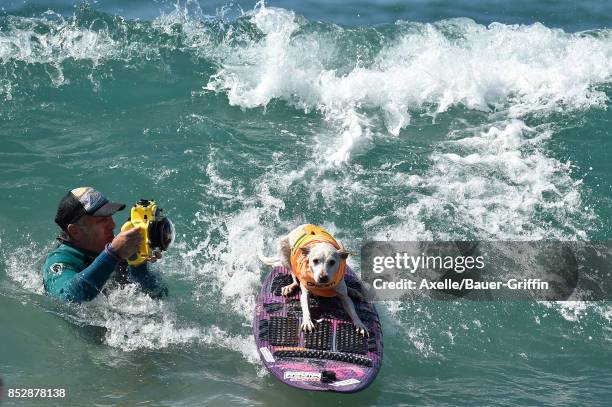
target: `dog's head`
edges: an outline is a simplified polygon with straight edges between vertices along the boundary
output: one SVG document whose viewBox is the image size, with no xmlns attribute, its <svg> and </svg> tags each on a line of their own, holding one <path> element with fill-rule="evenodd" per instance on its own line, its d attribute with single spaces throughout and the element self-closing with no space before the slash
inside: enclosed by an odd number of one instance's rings
<svg viewBox="0 0 612 407">
<path fill-rule="evenodd" d="M 308 259 L 309 265 L 314 279 L 317 284 L 325 284 L 334 280 L 335 273 L 338 271 L 340 263 L 348 257 L 349 252 L 342 248 L 339 250 L 329 243 L 318 243 L 310 247 L 301 248 L 302 252 Z"/>
</svg>

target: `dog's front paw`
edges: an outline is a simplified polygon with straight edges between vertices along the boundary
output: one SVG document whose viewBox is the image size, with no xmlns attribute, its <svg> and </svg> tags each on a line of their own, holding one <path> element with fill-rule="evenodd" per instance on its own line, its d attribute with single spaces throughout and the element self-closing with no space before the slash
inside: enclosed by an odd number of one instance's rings
<svg viewBox="0 0 612 407">
<path fill-rule="evenodd" d="M 357 333 L 361 334 L 363 336 L 369 337 L 369 332 L 367 328 L 360 320 L 353 324 L 355 325 Z"/>
<path fill-rule="evenodd" d="M 306 319 L 303 319 L 301 326 L 301 329 L 306 332 L 310 332 L 314 330 L 315 327 L 310 318 Z"/>
<path fill-rule="evenodd" d="M 298 285 L 299 284 L 293 283 L 290 284 L 281 288 L 281 292 L 282 296 L 290 296 L 293 291 Z"/>
</svg>

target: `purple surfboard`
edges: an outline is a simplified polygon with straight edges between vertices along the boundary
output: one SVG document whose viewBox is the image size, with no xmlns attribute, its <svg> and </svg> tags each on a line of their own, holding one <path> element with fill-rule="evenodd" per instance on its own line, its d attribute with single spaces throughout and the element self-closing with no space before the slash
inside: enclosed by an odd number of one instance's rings
<svg viewBox="0 0 612 407">
<path fill-rule="evenodd" d="M 283 297 L 280 292 L 281 288 L 292 281 L 290 271 L 282 267 L 275 267 L 265 280 L 257 299 L 256 311 L 253 323 L 254 336 L 261 359 L 268 370 L 277 378 L 289 386 L 315 391 L 354 392 L 364 389 L 374 380 L 380 368 L 383 354 L 382 331 L 378 315 L 373 303 L 354 300 L 356 311 L 371 333 L 368 338 L 358 334 L 338 299 L 311 296 L 309 305 L 315 329 L 312 333 L 302 332 L 300 328 L 302 315 L 299 297 L 299 287 L 290 297 Z M 346 286 L 358 289 L 362 286 L 358 278 L 347 266 L 345 277 Z"/>
</svg>

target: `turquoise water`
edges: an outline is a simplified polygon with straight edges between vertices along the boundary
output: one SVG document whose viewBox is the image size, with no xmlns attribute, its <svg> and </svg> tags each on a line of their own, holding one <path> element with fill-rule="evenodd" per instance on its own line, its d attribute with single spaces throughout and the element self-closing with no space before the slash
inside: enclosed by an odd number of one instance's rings
<svg viewBox="0 0 612 407">
<path fill-rule="evenodd" d="M 608 405 L 612 395 L 610 303 L 391 302 L 378 304 L 386 336 L 382 373 L 368 390 L 354 395 L 309 394 L 283 386 L 262 369 L 252 340 L 250 324 L 256 294 L 267 270 L 256 259 L 257 252 L 272 253 L 278 237 L 304 221 L 323 225 L 355 251 L 368 240 L 488 239 L 499 240 L 610 240 L 612 232 L 610 110 L 612 67 L 611 5 L 593 1 L 580 3 L 426 2 L 271 2 L 266 5 L 182 2 L 91 2 L 7 2 L 0 14 L 0 192 L 0 374 L 6 387 L 65 387 L 70 405 L 228 405 L 309 405 L 314 402 L 367 405 Z M 154 197 L 174 221 L 178 231 L 177 242 L 158 266 L 172 295 L 165 301 L 152 300 L 127 287 L 79 307 L 59 304 L 43 295 L 40 268 L 58 230 L 52 221 L 57 203 L 67 189 L 88 184 L 125 203 Z M 4 405 L 54 405 L 60 402 L 45 400 L 5 400 Z M 349 263 L 359 271 L 358 257 Z"/>
</svg>

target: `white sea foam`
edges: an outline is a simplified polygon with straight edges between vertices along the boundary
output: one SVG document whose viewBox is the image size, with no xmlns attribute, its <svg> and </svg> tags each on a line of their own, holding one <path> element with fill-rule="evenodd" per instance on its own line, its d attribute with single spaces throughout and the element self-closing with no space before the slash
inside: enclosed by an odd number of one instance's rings
<svg viewBox="0 0 612 407">
<path fill-rule="evenodd" d="M 146 30 L 141 23 L 129 23 L 122 19 L 116 18 L 114 24 L 110 24 L 101 19 L 97 19 L 85 25 L 81 23 L 87 19 L 78 14 L 92 12 L 84 5 L 72 17 L 66 18 L 51 11 L 46 12 L 40 17 L 22 17 L 10 16 L 6 17 L 7 29 L 0 31 L 0 68 L 4 68 L 0 80 L 0 95 L 4 95 L 4 100 L 12 100 L 13 90 L 19 83 L 23 76 L 23 63 L 33 66 L 42 65 L 51 86 L 60 87 L 71 83 L 72 78 L 66 72 L 65 62 L 78 61 L 85 62 L 89 70 L 88 78 L 95 89 L 99 89 L 101 77 L 108 77 L 110 73 L 98 68 L 107 60 L 123 60 L 126 66 L 132 65 L 131 59 L 142 57 L 148 62 L 157 59 L 164 45 L 129 40 L 125 34 L 127 30 Z M 197 43 L 195 37 L 191 41 Z"/>
<path fill-rule="evenodd" d="M 415 326 L 411 326 L 411 327 L 407 329 L 407 336 L 415 347 L 419 353 L 421 355 L 426 358 L 433 357 L 438 357 L 441 355 L 435 351 L 432 344 L 432 340 L 430 339 L 428 334 L 421 328 Z"/>
<path fill-rule="evenodd" d="M 603 326 L 609 325 L 612 320 L 612 307 L 609 303 L 605 303 L 596 301 L 559 301 L 557 302 L 545 301 L 538 302 L 545 307 L 556 311 L 566 320 L 572 322 L 579 322 L 583 319 L 586 318 L 589 313 L 598 317 L 604 322 Z"/>
<path fill-rule="evenodd" d="M 251 21 L 263 35 L 262 39 L 231 49 L 231 55 L 223 59 L 221 69 L 208 82 L 206 89 L 226 92 L 230 104 L 248 108 L 267 105 L 272 99 L 281 99 L 300 108 L 320 111 L 331 125 L 334 137 L 326 155 L 334 163 L 347 161 L 355 145 L 376 132 L 377 114 L 382 116 L 387 133 L 397 135 L 411 122 L 411 114 L 425 112 L 434 116 L 456 106 L 486 112 L 501 112 L 505 117 L 520 118 L 526 115 L 604 106 L 607 99 L 604 92 L 596 86 L 608 83 L 612 76 L 612 41 L 606 30 L 600 36 L 578 33 L 567 33 L 538 24 L 527 26 L 513 26 L 494 23 L 486 27 L 467 19 L 449 20 L 434 24 L 398 23 L 396 28 L 404 33 L 398 39 L 389 41 L 372 61 L 347 61 L 345 65 L 355 64 L 344 74 L 325 64 L 324 56 L 345 46 L 335 40 L 336 32 L 332 29 L 328 35 L 302 33 L 300 20 L 290 11 L 261 6 L 251 13 Z"/>
<path fill-rule="evenodd" d="M 257 351 L 250 337 L 232 334 L 214 325 L 202 327 L 192 323 L 180 322 L 170 302 L 152 299 L 138 290 L 133 284 L 110 291 L 107 295 L 100 295 L 91 302 L 75 307 L 77 321 L 90 325 L 103 327 L 106 331 L 104 339 L 108 345 L 127 351 L 132 351 L 140 349 L 161 349 L 169 346 L 197 344 L 220 347 L 241 353 L 247 361 L 254 363 L 258 360 Z"/>
<path fill-rule="evenodd" d="M 251 321 L 255 303 L 255 297 L 259 289 L 262 264 L 258 261 L 257 254 L 264 251 L 264 247 L 272 237 L 266 225 L 279 220 L 279 212 L 284 206 L 283 200 L 271 195 L 268 185 L 263 182 L 259 187 L 257 196 L 247 197 L 240 191 L 244 188 L 235 181 L 224 177 L 218 171 L 219 159 L 215 154 L 211 154 L 209 163 L 203 169 L 207 175 L 209 181 L 201 186 L 203 195 L 218 197 L 228 204 L 236 205 L 237 209 L 229 217 L 225 212 L 211 213 L 205 209 L 196 214 L 195 226 L 200 230 L 196 245 L 188 245 L 181 255 L 196 285 L 194 296 L 196 301 L 211 301 L 211 295 L 219 295 L 216 301 L 225 305 L 225 310 L 234 315 L 240 315 L 246 323 Z"/>
<path fill-rule="evenodd" d="M 21 61 L 29 63 L 58 64 L 67 59 L 81 60 L 86 59 L 94 61 L 116 55 L 120 52 L 115 41 L 110 36 L 106 30 L 94 30 L 77 26 L 74 21 L 64 21 L 57 23 L 49 21 L 46 32 L 39 32 L 34 28 L 40 20 L 31 18 L 13 18 L 17 27 L 12 30 L 0 32 L 0 62 L 5 63 L 12 61 Z"/>
<path fill-rule="evenodd" d="M 19 246 L 13 250 L 7 251 L 4 245 L 1 252 L 4 259 L 7 275 L 13 280 L 26 290 L 40 294 L 44 294 L 44 289 L 42 277 L 42 267 L 44 263 L 46 254 L 50 250 L 52 246 L 43 247 L 34 241 L 30 235 L 25 236 L 26 245 Z"/>
<path fill-rule="evenodd" d="M 415 202 L 398 208 L 395 215 L 400 221 L 396 226 L 378 233 L 376 239 L 413 240 L 471 238 L 503 240 L 587 238 L 586 232 L 576 220 L 592 218 L 592 213 L 582 208 L 578 183 L 570 177 L 570 166 L 544 154 L 539 146 L 540 142 L 550 136 L 549 131 L 530 128 L 518 119 L 485 128 L 475 129 L 468 136 L 442 143 L 439 150 L 431 155 L 432 166 L 426 174 L 416 180 L 412 177 L 409 181 L 428 193 L 410 192 Z"/>
<path fill-rule="evenodd" d="M 13 88 L 13 86 L 12 82 L 7 79 L 0 79 L 0 96 L 4 95 L 4 100 L 8 101 L 12 100 L 13 96 L 12 92 Z"/>
<path fill-rule="evenodd" d="M 5 100 L 10 101 L 13 97 L 13 89 L 20 89 L 19 82 L 23 75 L 23 70 L 20 63 L 24 63 L 32 65 L 43 65 L 50 85 L 56 87 L 64 86 L 71 82 L 71 78 L 65 76 L 64 62 L 68 60 L 87 61 L 91 64 L 88 78 L 95 89 L 99 89 L 99 82 L 94 73 L 99 64 L 106 59 L 114 58 L 132 47 L 128 44 L 120 44 L 113 40 L 107 29 L 97 30 L 78 26 L 74 20 L 65 20 L 60 16 L 50 13 L 56 18 L 52 19 L 22 18 L 10 17 L 12 29 L 0 32 L 0 64 L 4 69 L 5 77 L 0 80 L 0 96 L 4 95 Z M 47 29 L 40 30 L 40 24 L 45 24 Z"/>
</svg>

